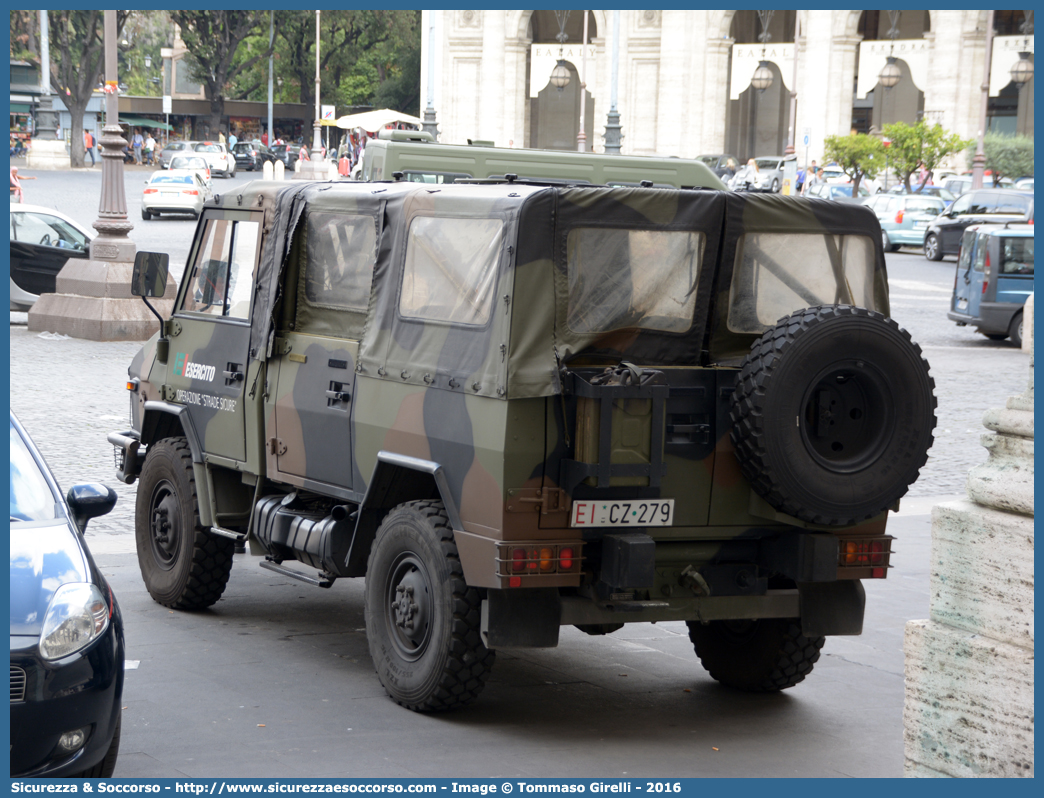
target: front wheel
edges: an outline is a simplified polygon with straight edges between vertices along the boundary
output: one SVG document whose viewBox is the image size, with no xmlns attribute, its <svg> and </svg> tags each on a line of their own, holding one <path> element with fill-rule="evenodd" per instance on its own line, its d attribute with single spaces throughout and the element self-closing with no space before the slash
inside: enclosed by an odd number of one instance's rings
<svg viewBox="0 0 1044 798">
<path fill-rule="evenodd" d="M 778 193 L 780 189 L 780 181 L 777 179 L 773 179 L 771 186 L 772 193 Z"/>
<path fill-rule="evenodd" d="M 159 604 L 176 609 L 195 610 L 213 605 L 221 596 L 229 579 L 235 544 L 231 539 L 211 535 L 201 524 L 190 450 L 186 438 L 165 438 L 150 445 L 139 479 L 135 512 L 136 545 L 140 570 L 148 592 Z"/>
<path fill-rule="evenodd" d="M 705 624 L 694 621 L 687 622 L 690 639 L 703 666 L 715 680 L 727 686 L 750 692 L 774 692 L 789 688 L 801 682 L 811 671 L 818 660 L 826 637 L 807 637 L 802 634 L 799 619 L 759 619 L 759 620 L 715 621 Z"/>
<path fill-rule="evenodd" d="M 924 253 L 926 258 L 931 261 L 942 261 L 943 255 L 940 242 L 936 234 L 932 233 L 925 238 L 924 245 Z"/>
<path fill-rule="evenodd" d="M 379 679 L 390 697 L 405 708 L 421 711 L 455 710 L 472 702 L 484 687 L 496 655 L 482 644 L 480 633 L 481 595 L 466 584 L 446 512 L 440 501 L 418 501 L 399 505 L 385 517 L 371 549 L 365 583 L 365 621 L 370 653 Z"/>
</svg>

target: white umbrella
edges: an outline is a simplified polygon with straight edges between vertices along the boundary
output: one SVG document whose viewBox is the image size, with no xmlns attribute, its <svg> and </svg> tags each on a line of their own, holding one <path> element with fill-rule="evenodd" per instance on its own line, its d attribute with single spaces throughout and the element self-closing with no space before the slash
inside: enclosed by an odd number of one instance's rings
<svg viewBox="0 0 1044 798">
<path fill-rule="evenodd" d="M 422 119 L 388 109 L 382 109 L 366 112 L 342 116 L 336 120 L 336 126 L 342 129 L 349 129 L 360 128 L 369 132 L 376 131 L 383 128 L 389 124 L 398 122 L 420 126 Z"/>
</svg>

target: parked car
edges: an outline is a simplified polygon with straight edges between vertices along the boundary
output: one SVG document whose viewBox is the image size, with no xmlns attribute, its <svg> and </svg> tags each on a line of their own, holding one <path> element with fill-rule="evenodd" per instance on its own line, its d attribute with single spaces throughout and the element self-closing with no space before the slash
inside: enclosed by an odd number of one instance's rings
<svg viewBox="0 0 1044 798">
<path fill-rule="evenodd" d="M 942 185 L 931 185 L 908 192 L 903 184 L 901 183 L 889 189 L 888 194 L 909 194 L 915 196 L 929 196 L 938 198 L 943 200 L 947 209 L 957 197 Z"/>
<path fill-rule="evenodd" d="M 275 154 L 266 146 L 257 141 L 250 142 L 240 142 L 233 146 L 233 154 L 237 167 L 250 171 L 261 170 L 265 162 L 274 162 L 276 158 Z"/>
<path fill-rule="evenodd" d="M 198 172 L 205 182 L 209 185 L 211 184 L 211 171 L 205 158 L 194 155 L 183 155 L 175 157 L 171 160 L 170 169 L 175 170 Z"/>
<path fill-rule="evenodd" d="M 56 276 L 70 259 L 88 259 L 92 235 L 77 222 L 56 210 L 39 206 L 14 203 L 10 205 L 10 310 L 15 311 L 27 311 L 36 301 L 40 294 L 56 292 Z"/>
<path fill-rule="evenodd" d="M 295 163 L 298 159 L 298 147 L 294 145 L 282 144 L 276 144 L 270 148 L 275 158 L 282 161 L 287 169 L 293 169 Z"/>
<path fill-rule="evenodd" d="M 161 149 L 157 157 L 157 162 L 160 167 L 164 169 L 170 168 L 170 160 L 178 155 L 182 155 L 192 151 L 190 142 L 180 141 L 168 141 Z"/>
<path fill-rule="evenodd" d="M 730 160 L 738 166 L 740 161 L 733 155 L 723 154 L 717 155 L 699 155 L 695 159 L 705 164 L 719 177 L 724 177 L 728 170 L 728 163 Z"/>
<path fill-rule="evenodd" d="M 805 196 L 807 196 L 844 202 L 860 202 L 861 198 L 870 197 L 870 192 L 861 184 L 858 189 L 857 196 L 853 200 L 853 184 L 841 184 L 819 183 L 810 187 Z"/>
<path fill-rule="evenodd" d="M 1010 339 L 1021 347 L 1023 331 L 1023 307 L 1027 298 L 1034 290 L 1034 227 L 1030 225 L 1004 225 L 984 224 L 971 226 L 964 231 L 958 261 L 950 310 L 946 316 L 960 326 L 970 325 L 992 340 Z"/>
<path fill-rule="evenodd" d="M 10 418 L 10 752 L 12 777 L 49 777 L 104 778 L 113 775 L 119 750 L 125 654 L 122 617 L 113 593 L 89 552 L 83 534 L 90 519 L 110 512 L 117 501 L 113 489 L 94 483 L 74 485 L 64 498 L 38 450 L 12 412 Z"/>
<path fill-rule="evenodd" d="M 943 181 L 942 185 L 953 194 L 957 196 L 972 190 L 973 175 L 969 174 L 951 177 Z M 1002 178 L 1000 182 L 999 188 L 1015 188 L 1013 181 L 1008 178 Z M 983 179 L 983 188 L 989 188 L 994 187 L 991 175 L 985 175 Z"/>
<path fill-rule="evenodd" d="M 929 195 L 915 194 L 898 194 L 886 193 L 876 195 L 865 200 L 864 204 L 875 212 L 882 229 L 882 243 L 886 252 L 895 251 L 905 245 L 922 246 L 925 231 L 931 222 L 945 210 L 946 203 L 942 198 Z"/>
<path fill-rule="evenodd" d="M 204 203 L 211 195 L 211 190 L 198 171 L 182 170 L 172 170 L 164 172 L 155 172 L 146 183 L 143 192 L 141 213 L 143 220 L 149 220 L 154 216 L 171 213 L 190 214 L 196 219 L 201 212 Z"/>
<path fill-rule="evenodd" d="M 236 170 L 236 161 L 233 155 L 227 151 L 226 146 L 219 142 L 207 141 L 191 142 L 193 151 L 204 158 L 207 162 L 212 174 L 218 174 L 224 177 L 234 177 Z"/>
<path fill-rule="evenodd" d="M 937 261 L 948 255 L 956 255 L 960 247 L 964 230 L 973 224 L 1019 222 L 1032 224 L 1034 206 L 1033 195 L 1020 190 L 984 188 L 963 194 L 927 228 L 923 244 L 925 256 L 930 260 Z"/>
<path fill-rule="evenodd" d="M 1032 192 L 1034 189 L 1034 177 L 1022 177 L 1014 182 L 1014 188 L 1020 190 Z"/>
<path fill-rule="evenodd" d="M 784 156 L 755 157 L 758 168 L 758 187 L 769 190 L 773 193 L 778 193 L 782 185 L 784 164 Z"/>
</svg>

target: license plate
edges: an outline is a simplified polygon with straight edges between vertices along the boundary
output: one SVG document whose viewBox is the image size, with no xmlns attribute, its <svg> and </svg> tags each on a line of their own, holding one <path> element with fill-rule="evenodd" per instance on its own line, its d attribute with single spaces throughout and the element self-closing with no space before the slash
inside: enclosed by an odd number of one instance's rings
<svg viewBox="0 0 1044 798">
<path fill-rule="evenodd" d="M 574 501 L 571 514 L 571 527 L 656 527 L 671 526 L 673 522 L 674 499 L 663 499 L 661 500 L 600 501 Z"/>
<path fill-rule="evenodd" d="M 161 191 L 160 194 L 161 197 L 176 197 L 180 196 L 180 192 Z"/>
<path fill-rule="evenodd" d="M 957 310 L 966 310 L 968 303 L 968 298 L 958 298 L 956 305 Z"/>
</svg>

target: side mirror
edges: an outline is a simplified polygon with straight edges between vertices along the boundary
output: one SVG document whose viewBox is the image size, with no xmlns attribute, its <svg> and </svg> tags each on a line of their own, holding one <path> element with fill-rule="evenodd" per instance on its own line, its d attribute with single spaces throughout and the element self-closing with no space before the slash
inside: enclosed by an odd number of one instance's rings
<svg viewBox="0 0 1044 798">
<path fill-rule="evenodd" d="M 160 297 L 164 295 L 169 266 L 169 257 L 167 253 L 137 252 L 135 259 L 132 275 L 131 291 L 134 296 L 145 297 Z"/>
<path fill-rule="evenodd" d="M 109 513 L 115 506 L 117 499 L 117 495 L 113 489 L 99 483 L 86 483 L 72 486 L 67 493 L 66 500 L 72 513 L 74 521 L 81 532 L 85 531 L 89 520 Z"/>
</svg>

